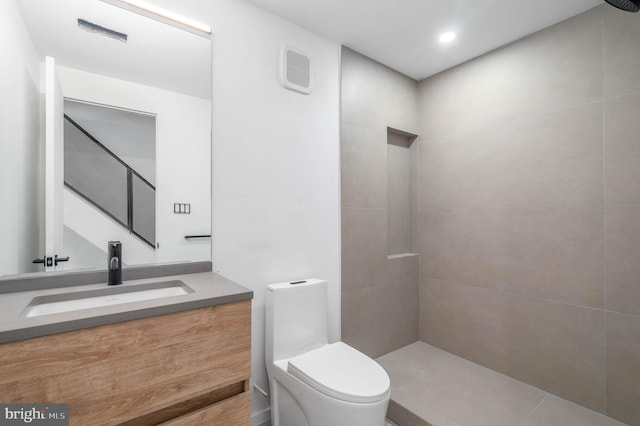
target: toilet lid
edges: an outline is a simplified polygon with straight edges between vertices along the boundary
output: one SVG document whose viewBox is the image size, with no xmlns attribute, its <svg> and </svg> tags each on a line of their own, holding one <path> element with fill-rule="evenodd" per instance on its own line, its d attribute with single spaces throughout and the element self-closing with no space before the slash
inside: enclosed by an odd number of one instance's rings
<svg viewBox="0 0 640 426">
<path fill-rule="evenodd" d="M 390 386 L 390 380 L 385 370 L 371 358 L 342 342 L 337 342 L 293 358 L 288 361 L 287 371 L 313 388 L 325 394 L 344 401 L 364 403 L 380 401 L 388 394 Z"/>
</svg>

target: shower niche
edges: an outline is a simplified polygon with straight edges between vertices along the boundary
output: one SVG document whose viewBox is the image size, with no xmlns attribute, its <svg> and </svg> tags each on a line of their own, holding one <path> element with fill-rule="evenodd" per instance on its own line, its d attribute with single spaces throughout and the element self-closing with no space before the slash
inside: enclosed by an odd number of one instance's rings
<svg viewBox="0 0 640 426">
<path fill-rule="evenodd" d="M 417 154 L 418 144 L 416 140 L 418 135 L 387 127 L 387 254 L 389 258 L 408 256 L 414 256 L 417 251 L 416 246 L 417 200 Z"/>
</svg>

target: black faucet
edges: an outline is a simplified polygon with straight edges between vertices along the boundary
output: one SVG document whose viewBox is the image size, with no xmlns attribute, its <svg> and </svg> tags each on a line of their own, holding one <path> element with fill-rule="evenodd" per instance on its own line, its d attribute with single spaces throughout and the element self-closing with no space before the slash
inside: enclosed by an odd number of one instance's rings
<svg viewBox="0 0 640 426">
<path fill-rule="evenodd" d="M 120 241 L 108 241 L 108 285 L 117 285 L 122 284 L 122 245 Z"/>
</svg>

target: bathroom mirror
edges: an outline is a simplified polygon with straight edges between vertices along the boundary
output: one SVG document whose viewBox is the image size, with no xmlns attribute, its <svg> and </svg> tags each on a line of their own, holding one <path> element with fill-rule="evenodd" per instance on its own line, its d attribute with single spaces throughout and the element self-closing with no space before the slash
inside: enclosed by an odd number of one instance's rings
<svg viewBox="0 0 640 426">
<path fill-rule="evenodd" d="M 0 211 L 2 242 L 0 250 L 0 277 L 45 271 L 105 269 L 107 241 L 121 240 L 124 266 L 211 260 L 211 37 L 181 28 L 100 0 L 3 0 L 0 12 L 0 46 L 3 99 L 0 128 L 0 187 L 3 207 Z M 75 161 L 71 174 L 67 167 Z M 81 185 L 85 196 L 79 196 Z"/>
</svg>

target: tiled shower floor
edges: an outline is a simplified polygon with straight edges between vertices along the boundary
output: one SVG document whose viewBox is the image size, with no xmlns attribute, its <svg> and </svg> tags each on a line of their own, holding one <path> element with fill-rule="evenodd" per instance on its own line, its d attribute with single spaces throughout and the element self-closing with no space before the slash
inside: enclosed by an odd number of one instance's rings
<svg viewBox="0 0 640 426">
<path fill-rule="evenodd" d="M 624 424 L 531 386 L 421 342 L 417 342 L 376 359 L 387 371 L 391 379 L 392 396 L 387 416 L 400 426 L 624 426 Z"/>
</svg>

